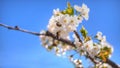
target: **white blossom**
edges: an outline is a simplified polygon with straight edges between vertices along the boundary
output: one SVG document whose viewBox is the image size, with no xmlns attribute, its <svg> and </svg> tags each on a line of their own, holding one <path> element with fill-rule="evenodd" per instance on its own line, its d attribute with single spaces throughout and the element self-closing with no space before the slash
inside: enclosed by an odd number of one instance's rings
<svg viewBox="0 0 120 68">
<path fill-rule="evenodd" d="M 53 15 L 55 16 L 59 16 L 61 13 L 59 9 L 59 8 L 53 10 Z"/>
<path fill-rule="evenodd" d="M 93 40 L 89 40 L 89 41 L 83 43 L 84 46 L 86 51 L 88 51 L 92 49 L 93 47 Z"/>
<path fill-rule="evenodd" d="M 102 32 L 97 32 L 96 37 L 98 40 L 102 40 Z"/>
<path fill-rule="evenodd" d="M 87 20 L 88 20 L 89 16 L 89 11 L 91 10 L 87 7 L 88 6 L 83 3 L 82 6 L 83 7 L 81 7 L 77 5 L 74 6 L 75 10 L 81 13 L 81 16 Z"/>
</svg>

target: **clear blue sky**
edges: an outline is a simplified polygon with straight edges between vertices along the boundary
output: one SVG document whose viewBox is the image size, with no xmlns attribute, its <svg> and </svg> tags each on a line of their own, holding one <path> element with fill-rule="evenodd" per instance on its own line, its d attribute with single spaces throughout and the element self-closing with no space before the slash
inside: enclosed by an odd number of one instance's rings
<svg viewBox="0 0 120 68">
<path fill-rule="evenodd" d="M 33 31 L 39 32 L 42 30 L 46 29 L 46 27 L 48 23 L 48 21 L 52 14 L 53 9 L 57 8 L 64 9 L 66 5 L 66 2 L 69 1 L 72 5 L 76 4 L 80 5 L 83 3 L 87 4 L 90 9 L 90 17 L 88 21 L 83 21 L 82 25 L 84 25 L 88 31 L 90 33 L 88 34 L 94 36 L 97 32 L 98 31 L 102 31 L 105 36 L 106 34 L 108 42 L 113 45 L 114 49 L 114 52 L 111 59 L 112 60 L 118 64 L 120 64 L 120 29 L 120 0 L 42 0 L 20 0 L 0 0 L 0 23 L 8 24 L 9 25 L 13 26 L 17 25 L 21 27 L 22 28 L 27 29 Z M 56 57 L 54 54 L 55 53 L 48 52 L 41 46 L 39 38 L 33 35 L 28 34 L 16 31 L 13 31 L 0 27 L 0 68 L 63 68 L 74 68 L 72 64 L 69 62 L 67 58 Z"/>
</svg>

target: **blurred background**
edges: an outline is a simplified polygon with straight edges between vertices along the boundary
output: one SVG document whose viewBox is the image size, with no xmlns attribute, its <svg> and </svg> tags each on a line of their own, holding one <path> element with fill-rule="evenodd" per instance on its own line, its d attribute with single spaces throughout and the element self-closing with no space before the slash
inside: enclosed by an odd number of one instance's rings
<svg viewBox="0 0 120 68">
<path fill-rule="evenodd" d="M 84 25 L 88 31 L 90 36 L 94 36 L 98 31 L 104 32 L 102 33 L 107 36 L 107 39 L 109 43 L 113 46 L 114 50 L 114 51 L 111 58 L 109 58 L 115 62 L 115 63 L 120 64 L 120 19 L 120 0 L 0 0 L 0 23 L 6 24 L 12 26 L 18 25 L 19 27 L 32 31 L 39 32 L 42 30 L 47 30 L 47 25 L 50 18 L 52 14 L 53 9 L 59 8 L 60 10 L 65 9 L 66 5 L 66 4 L 68 1 L 70 2 L 72 6 L 76 4 L 81 6 L 82 4 L 83 3 L 88 4 L 87 5 L 90 9 L 89 21 L 83 21 L 83 23 L 78 27 L 78 32 L 81 27 L 81 26 L 82 25 Z M 9 30 L 2 27 L 0 27 L 0 68 L 63 68 L 74 68 L 73 64 L 69 62 L 70 61 L 66 58 L 60 57 L 55 56 L 55 54 L 51 52 L 47 52 L 47 50 L 41 46 L 40 40 L 39 37 L 32 35 L 16 31 Z M 86 68 L 87 62 L 85 62 L 86 59 L 83 58 L 83 62 Z"/>
</svg>

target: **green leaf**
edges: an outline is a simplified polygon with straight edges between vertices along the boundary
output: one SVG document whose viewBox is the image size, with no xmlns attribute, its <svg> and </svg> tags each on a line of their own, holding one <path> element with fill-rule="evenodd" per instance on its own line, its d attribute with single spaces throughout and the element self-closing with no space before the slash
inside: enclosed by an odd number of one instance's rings
<svg viewBox="0 0 120 68">
<path fill-rule="evenodd" d="M 83 25 L 80 31 L 83 37 L 86 38 L 88 33 L 86 29 L 84 27 Z"/>
<path fill-rule="evenodd" d="M 67 8 L 61 12 L 63 13 L 61 14 L 65 14 L 74 15 L 74 10 L 72 6 L 71 6 L 69 2 L 67 4 Z"/>
</svg>

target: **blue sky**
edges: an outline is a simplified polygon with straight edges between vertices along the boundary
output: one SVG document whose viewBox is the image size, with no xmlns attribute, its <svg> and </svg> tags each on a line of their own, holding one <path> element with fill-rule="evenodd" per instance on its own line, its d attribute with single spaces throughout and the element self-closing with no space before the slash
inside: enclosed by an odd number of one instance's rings
<svg viewBox="0 0 120 68">
<path fill-rule="evenodd" d="M 88 31 L 91 36 L 95 35 L 97 32 L 98 31 L 102 31 L 105 36 L 106 34 L 108 42 L 114 47 L 114 52 L 112 55 L 111 60 L 112 60 L 118 64 L 120 64 L 120 36 L 119 38 L 120 32 L 120 18 L 120 8 L 119 6 L 120 0 L 42 0 L 24 0 L 18 1 L 20 0 L 0 0 L 0 23 L 7 24 L 13 26 L 17 25 L 21 27 L 22 28 L 33 31 L 39 32 L 42 30 L 46 30 L 46 27 L 48 23 L 50 17 L 51 17 L 53 9 L 60 8 L 60 9 L 64 9 L 66 6 L 67 1 L 68 1 L 73 5 L 77 4 L 78 5 L 82 5 L 82 3 L 83 3 L 87 4 L 90 9 L 90 17 L 88 21 L 83 21 L 82 25 L 84 25 Z M 33 35 L 28 34 L 16 31 L 9 30 L 2 27 L 0 27 L 0 68 L 63 68 L 74 68 L 67 58 L 57 57 L 52 52 L 48 52 L 41 46 L 39 38 Z M 78 29 L 80 28 L 82 27 L 78 27 Z"/>
</svg>

